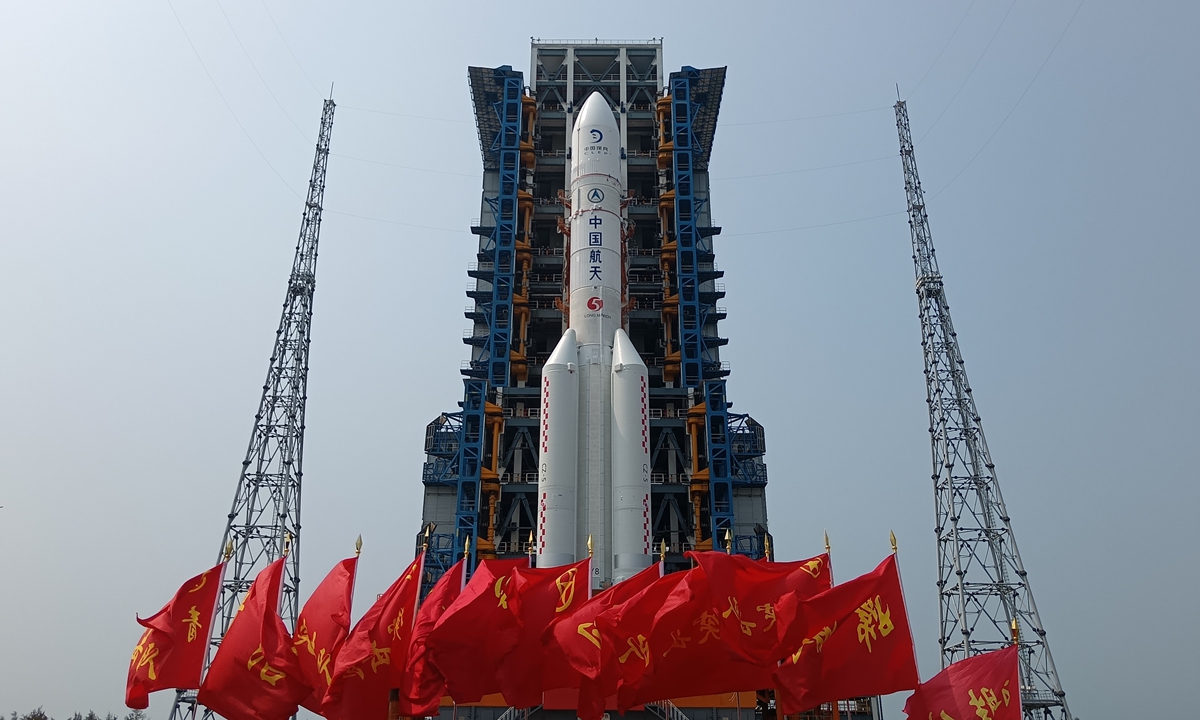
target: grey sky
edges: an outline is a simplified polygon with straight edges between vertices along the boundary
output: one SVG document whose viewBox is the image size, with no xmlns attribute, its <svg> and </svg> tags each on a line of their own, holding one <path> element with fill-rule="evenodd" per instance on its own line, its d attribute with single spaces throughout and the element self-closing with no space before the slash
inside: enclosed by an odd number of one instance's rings
<svg viewBox="0 0 1200 720">
<path fill-rule="evenodd" d="M 309 390 L 303 547 L 304 594 L 364 535 L 356 617 L 409 561 L 419 520 L 423 425 L 460 399 L 465 265 L 476 258 L 468 227 L 478 214 L 480 163 L 465 66 L 510 64 L 528 73 L 529 37 L 664 37 L 667 66 L 730 67 L 712 163 L 718 263 L 726 273 L 731 400 L 767 426 L 771 524 L 781 558 L 814 554 L 827 527 L 839 580 L 867 571 L 887 552 L 887 531 L 895 529 L 924 678 L 937 670 L 932 489 L 917 313 L 894 118 L 895 83 L 907 98 L 931 222 L 962 348 L 1024 558 L 1072 709 L 1084 719 L 1191 716 L 1190 688 L 1200 676 L 1195 467 L 1200 253 L 1194 220 L 1200 160 L 1196 3 L 1086 1 L 1063 36 L 1078 0 L 972 2 L 720 3 L 500 4 L 171 0 L 212 81 L 166 3 L 4 3 L 0 32 L 0 130 L 6 146 L 0 176 L 0 597 L 0 710 L 118 711 L 138 614 L 155 612 L 180 582 L 214 562 L 264 374 L 297 232 L 323 94 L 337 81 Z M 156 697 L 151 714 L 165 718 L 168 697 Z"/>
</svg>

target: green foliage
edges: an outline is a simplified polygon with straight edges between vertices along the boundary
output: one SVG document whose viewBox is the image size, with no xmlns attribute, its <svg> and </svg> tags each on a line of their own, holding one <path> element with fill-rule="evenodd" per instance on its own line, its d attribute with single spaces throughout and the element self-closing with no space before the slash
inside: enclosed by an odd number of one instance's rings
<svg viewBox="0 0 1200 720">
<path fill-rule="evenodd" d="M 0 712 L 0 720 L 54 720 L 40 707 L 23 715 L 18 714 L 15 710 L 6 716 L 3 712 Z M 122 720 L 119 716 L 113 713 L 106 713 L 103 717 L 90 710 L 85 714 L 77 712 L 69 716 L 68 720 Z M 123 720 L 149 720 L 148 716 L 141 710 L 132 710 Z"/>
</svg>

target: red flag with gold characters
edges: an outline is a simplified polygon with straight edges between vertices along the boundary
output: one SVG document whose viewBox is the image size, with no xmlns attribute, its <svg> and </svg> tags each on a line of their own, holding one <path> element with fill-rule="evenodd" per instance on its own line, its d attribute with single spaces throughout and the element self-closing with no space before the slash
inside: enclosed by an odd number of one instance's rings
<svg viewBox="0 0 1200 720">
<path fill-rule="evenodd" d="M 292 640 L 278 612 L 285 556 L 268 565 L 256 578 L 224 636 L 199 690 L 198 701 L 229 720 L 284 720 L 296 712 L 299 703 L 313 691 L 304 681 Z"/>
<path fill-rule="evenodd" d="M 405 571 L 376 601 L 355 626 L 343 645 L 334 663 L 333 680 L 320 708 L 320 713 L 331 720 L 387 720 L 390 689 L 399 686 L 407 658 L 420 588 L 424 555 L 423 551 Z"/>
<path fill-rule="evenodd" d="M 608 588 L 594 596 L 570 615 L 555 618 L 542 634 L 544 662 L 547 666 L 569 667 L 575 676 L 579 689 L 577 715 L 582 720 L 599 720 L 604 715 L 606 698 L 616 693 L 617 679 L 615 671 L 616 657 L 613 652 L 611 635 L 605 642 L 605 636 L 594 622 L 599 614 L 624 602 L 662 578 L 663 564 L 659 562 L 633 576 Z M 575 687 L 575 683 L 554 686 L 543 677 L 543 690 L 551 690 L 560 687 Z"/>
<path fill-rule="evenodd" d="M 577 684 L 578 675 L 568 666 L 544 663 L 541 638 L 548 625 L 556 618 L 569 616 L 586 603 L 590 595 L 590 557 L 574 564 L 548 568 L 519 567 L 514 571 L 510 604 L 517 618 L 518 631 L 510 648 L 497 650 L 504 653 L 496 670 L 501 692 L 510 707 L 530 707 L 541 704 L 543 688 L 571 687 Z"/>
<path fill-rule="evenodd" d="M 513 592 L 513 573 L 519 567 L 528 567 L 528 559 L 514 560 L 485 560 L 480 562 L 466 586 L 437 622 L 427 641 L 432 662 L 446 679 L 449 693 L 457 703 L 478 702 L 484 695 L 499 692 L 500 686 L 496 671 L 503 652 L 514 645 L 518 634 L 517 620 L 510 600 Z"/>
<path fill-rule="evenodd" d="M 754 561 L 747 556 L 710 551 L 687 553 L 704 571 L 715 604 L 721 608 L 720 619 L 723 642 L 738 656 L 753 663 L 772 666 L 783 654 L 779 641 L 775 608 L 783 594 L 793 593 L 800 598 L 811 597 L 832 587 L 829 556 L 824 554 L 804 560 L 766 563 Z"/>
<path fill-rule="evenodd" d="M 145 629 L 132 655 L 127 678 L 126 705 L 134 709 L 147 709 L 149 692 L 166 689 L 199 689 L 204 660 L 225 563 L 221 563 L 183 584 L 169 603 L 148 619 L 136 619 Z"/>
<path fill-rule="evenodd" d="M 1021 720 L 1022 716 L 1018 662 L 1018 645 L 1012 645 L 1003 649 L 973 656 L 950 665 L 928 681 L 920 685 L 904 705 L 904 712 L 913 720 Z"/>
<path fill-rule="evenodd" d="M 802 599 L 792 592 L 780 599 L 777 614 L 783 645 L 787 654 L 774 673 L 777 704 L 780 714 L 795 714 L 827 702 L 860 696 L 881 695 L 917 687 L 919 681 L 913 644 L 895 555 L 891 555 L 873 571 L 808 599 Z"/>
<path fill-rule="evenodd" d="M 629 692 L 636 688 L 649 668 L 652 660 L 650 641 L 656 621 L 686 603 L 690 596 L 689 588 L 683 582 L 692 571 L 667 574 L 624 602 L 598 614 L 595 621 L 603 644 L 611 645 L 615 661 L 613 669 L 617 678 L 618 701 L 623 690 Z"/>
<path fill-rule="evenodd" d="M 736 621 L 737 599 L 714 598 L 704 567 L 697 567 L 685 573 L 673 596 L 655 618 L 645 649 L 648 655 L 646 669 L 636 684 L 624 683 L 618 691 L 618 709 L 624 711 L 643 703 L 666 698 L 762 689 L 771 686 L 774 663 L 764 664 L 750 662 L 734 653 L 730 647 L 732 633 L 776 634 L 774 629 L 765 630 L 747 616 Z M 723 624 L 724 615 L 736 620 L 732 632 Z"/>
<path fill-rule="evenodd" d="M 460 560 L 448 569 L 435 584 L 421 604 L 414 622 L 407 662 L 399 688 L 399 715 L 403 717 L 416 717 L 436 716 L 441 699 L 446 692 L 445 679 L 431 662 L 427 639 L 437 622 L 462 591 L 464 562 Z"/>
<path fill-rule="evenodd" d="M 315 689 L 300 705 L 313 712 L 319 712 L 322 701 L 332 682 L 333 662 L 348 634 L 351 622 L 351 607 L 358 556 L 340 561 L 318 586 L 306 602 L 297 619 L 294 642 L 301 670 L 307 684 Z"/>
</svg>

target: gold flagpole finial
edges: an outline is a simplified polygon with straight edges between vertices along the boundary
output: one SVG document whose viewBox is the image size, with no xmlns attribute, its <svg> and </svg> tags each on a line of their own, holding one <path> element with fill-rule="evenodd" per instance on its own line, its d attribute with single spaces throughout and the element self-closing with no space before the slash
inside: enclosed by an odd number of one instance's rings
<svg viewBox="0 0 1200 720">
<path fill-rule="evenodd" d="M 588 556 L 590 559 L 593 555 L 594 550 L 593 545 L 593 539 L 591 535 L 589 535 L 587 541 Z"/>
<path fill-rule="evenodd" d="M 889 531 L 890 533 L 890 539 L 891 549 L 894 555 L 897 551 L 897 542 L 896 537 L 893 531 Z"/>
<path fill-rule="evenodd" d="M 1013 645 L 1019 644 L 1020 635 L 1020 631 L 1018 621 L 1016 618 L 1013 618 L 1011 622 L 1011 636 Z"/>
<path fill-rule="evenodd" d="M 769 535 L 764 535 L 764 555 L 767 561 L 769 562 L 773 561 L 772 554 L 771 541 Z"/>
<path fill-rule="evenodd" d="M 465 539 L 464 546 L 464 551 L 463 558 L 464 560 L 468 558 L 470 554 L 471 536 L 467 535 Z"/>
<path fill-rule="evenodd" d="M 289 553 L 291 548 L 292 538 L 290 532 L 285 532 L 284 539 L 283 556 L 286 557 Z"/>
<path fill-rule="evenodd" d="M 356 557 L 360 556 L 363 543 L 361 534 L 356 538 L 355 549 L 355 553 Z"/>
<path fill-rule="evenodd" d="M 530 557 L 535 556 L 535 534 L 533 530 L 531 530 L 529 537 L 528 547 L 527 552 Z"/>
<path fill-rule="evenodd" d="M 430 523 L 426 525 L 424 533 L 423 545 L 422 547 L 423 551 L 428 551 L 431 533 L 434 528 L 434 523 Z"/>
<path fill-rule="evenodd" d="M 234 549 L 234 544 L 232 539 L 229 539 L 226 546 L 224 550 L 224 561 L 228 561 L 231 557 L 233 553 Z"/>
<path fill-rule="evenodd" d="M 824 533 L 824 545 L 826 554 L 830 554 L 831 548 L 829 537 L 827 530 Z"/>
<path fill-rule="evenodd" d="M 733 538 L 731 530 L 732 529 L 726 528 L 725 539 L 727 546 L 727 554 L 732 554 L 733 546 Z"/>
<path fill-rule="evenodd" d="M 664 539 L 660 541 L 660 562 L 664 562 L 667 551 L 667 545 Z"/>
</svg>

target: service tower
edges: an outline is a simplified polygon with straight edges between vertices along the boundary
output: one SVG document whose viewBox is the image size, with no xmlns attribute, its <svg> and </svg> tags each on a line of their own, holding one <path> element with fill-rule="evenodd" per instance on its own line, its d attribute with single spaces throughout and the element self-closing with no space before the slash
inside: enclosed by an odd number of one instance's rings
<svg viewBox="0 0 1200 720">
<path fill-rule="evenodd" d="M 463 335 L 472 355 L 462 368 L 465 390 L 459 411 L 444 413 L 428 424 L 425 441 L 423 526 L 415 538 L 418 552 L 430 531 L 426 589 L 469 547 L 470 560 L 535 555 L 540 565 L 559 565 L 586 556 L 589 535 L 595 547 L 593 588 L 601 588 L 635 573 L 665 541 L 668 569 L 687 568 L 686 550 L 732 550 L 758 559 L 767 549 L 765 431 L 749 415 L 734 413 L 725 393 L 729 366 L 720 359 L 723 285 L 715 262 L 708 171 L 726 68 L 663 70 L 662 41 L 535 41 L 528 77 L 509 66 L 467 69 L 484 166 L 477 261 L 470 264 L 467 315 L 474 325 Z M 754 693 L 734 699 L 745 720 L 753 717 Z M 481 720 L 498 717 L 505 708 L 469 708 Z M 731 706 L 719 714 L 731 718 L 739 711 Z"/>
</svg>

